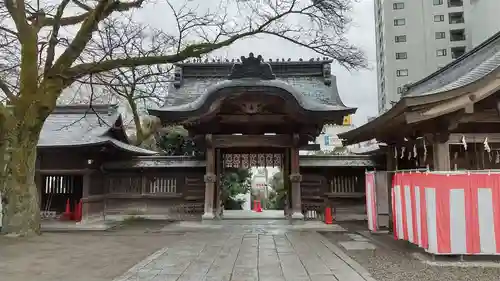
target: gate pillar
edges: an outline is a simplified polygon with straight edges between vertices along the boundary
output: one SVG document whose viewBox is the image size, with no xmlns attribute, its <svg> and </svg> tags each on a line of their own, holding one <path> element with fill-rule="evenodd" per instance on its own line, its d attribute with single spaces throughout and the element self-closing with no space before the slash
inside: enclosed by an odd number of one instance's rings
<svg viewBox="0 0 500 281">
<path fill-rule="evenodd" d="M 290 151 L 290 158 L 291 164 L 290 175 L 292 198 L 292 216 L 291 214 L 292 219 L 304 219 L 304 215 L 302 214 L 301 193 L 301 189 L 300 184 L 302 180 L 302 177 L 300 173 L 299 152 L 299 148 L 298 144 L 299 136 L 295 133 L 293 137 L 294 143 Z"/>
<path fill-rule="evenodd" d="M 206 173 L 204 177 L 205 184 L 204 213 L 201 219 L 208 220 L 214 219 L 214 212 L 213 208 L 214 196 L 215 182 L 216 184 L 217 177 L 215 173 L 215 156 L 214 149 L 212 141 L 212 135 L 210 134 L 206 136 L 207 149 L 206 154 Z"/>
</svg>

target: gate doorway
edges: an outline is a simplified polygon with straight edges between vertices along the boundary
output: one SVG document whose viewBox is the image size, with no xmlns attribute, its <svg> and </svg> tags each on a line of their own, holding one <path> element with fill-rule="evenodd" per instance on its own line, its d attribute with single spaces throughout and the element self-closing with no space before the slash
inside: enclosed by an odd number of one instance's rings
<svg viewBox="0 0 500 281">
<path fill-rule="evenodd" d="M 218 180 L 215 187 L 214 198 L 215 214 L 217 218 L 231 218 L 235 216 L 248 216 L 257 218 L 256 214 L 250 214 L 260 208 L 254 205 L 257 201 L 265 214 L 260 215 L 263 217 L 269 216 L 279 218 L 285 218 L 287 206 L 291 205 L 290 186 L 283 175 L 287 174 L 288 161 L 287 156 L 287 148 L 254 149 L 250 150 L 240 149 L 223 148 L 221 149 L 216 149 L 216 172 Z M 235 211 L 240 209 L 242 212 Z M 226 210 L 227 216 L 224 216 Z"/>
</svg>

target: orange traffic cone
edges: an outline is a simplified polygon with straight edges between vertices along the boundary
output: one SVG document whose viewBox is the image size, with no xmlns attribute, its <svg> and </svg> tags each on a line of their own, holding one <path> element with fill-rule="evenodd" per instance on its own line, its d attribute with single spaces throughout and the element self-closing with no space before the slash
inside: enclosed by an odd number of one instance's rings
<svg viewBox="0 0 500 281">
<path fill-rule="evenodd" d="M 325 224 L 331 224 L 333 223 L 332 212 L 331 208 L 330 207 L 326 207 L 325 210 L 325 214 L 324 216 L 325 220 Z"/>
<path fill-rule="evenodd" d="M 66 204 L 65 211 L 62 216 L 61 218 L 64 220 L 70 220 L 71 218 L 72 213 L 71 212 L 70 200 L 68 199 L 67 198 Z"/>
<path fill-rule="evenodd" d="M 259 200 L 260 201 L 256 201 L 257 208 L 256 206 L 256 212 L 262 212 L 261 201 Z"/>
<path fill-rule="evenodd" d="M 79 222 L 82 220 L 82 212 L 83 204 L 81 198 L 77 205 L 77 214 L 75 220 Z"/>
</svg>

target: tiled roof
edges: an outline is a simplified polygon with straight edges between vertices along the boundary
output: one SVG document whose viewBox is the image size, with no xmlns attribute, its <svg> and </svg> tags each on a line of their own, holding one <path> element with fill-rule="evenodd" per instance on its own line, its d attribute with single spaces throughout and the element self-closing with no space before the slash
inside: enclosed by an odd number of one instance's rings
<svg viewBox="0 0 500 281">
<path fill-rule="evenodd" d="M 323 66 L 332 62 L 330 61 L 314 61 L 274 61 L 270 63 L 276 76 L 276 80 L 243 79 L 227 80 L 228 75 L 231 71 L 232 63 L 187 63 L 178 65 L 182 70 L 180 84 L 176 88 L 173 83 L 169 89 L 169 93 L 164 107 L 179 107 L 183 109 L 183 105 L 191 104 L 204 95 L 210 89 L 219 88 L 216 86 L 224 84 L 228 86 L 233 86 L 239 84 L 251 85 L 252 83 L 264 85 L 292 88 L 302 96 L 301 99 L 311 104 L 313 110 L 343 110 L 348 109 L 343 103 L 339 95 L 335 76 L 324 78 Z M 331 83 L 325 81 L 330 79 Z"/>
<path fill-rule="evenodd" d="M 176 107 L 186 105 L 194 102 L 205 94 L 207 90 L 218 86 L 227 85 L 237 86 L 241 82 L 246 85 L 279 86 L 287 86 L 291 87 L 301 94 L 301 99 L 309 106 L 311 110 L 318 109 L 323 109 L 322 105 L 326 105 L 325 109 L 330 110 L 340 110 L 347 109 L 341 100 L 339 96 L 335 79 L 332 79 L 332 84 L 329 86 L 324 84 L 322 77 L 282 77 L 275 80 L 257 80 L 253 81 L 246 79 L 241 81 L 235 80 L 226 80 L 222 78 L 185 78 L 182 85 L 178 90 L 172 87 L 166 100 L 165 106 L 170 107 Z"/>
<path fill-rule="evenodd" d="M 42 148 L 49 147 L 82 146 L 101 144 L 109 143 L 121 149 L 140 154 L 156 154 L 158 153 L 137 147 L 111 137 L 110 132 L 111 128 L 116 124 L 120 116 L 117 112 L 115 106 L 105 105 L 101 105 L 93 106 L 93 110 L 89 109 L 88 105 L 69 105 L 67 106 L 58 106 L 50 116 L 46 120 L 43 126 L 38 143 L 38 147 Z"/>
<path fill-rule="evenodd" d="M 478 46 L 436 72 L 415 83 L 411 84 L 406 92 L 405 97 L 412 97 L 430 95 L 449 91 L 463 87 L 473 83 L 483 78 L 500 67 L 500 32 L 499 32 Z"/>
</svg>

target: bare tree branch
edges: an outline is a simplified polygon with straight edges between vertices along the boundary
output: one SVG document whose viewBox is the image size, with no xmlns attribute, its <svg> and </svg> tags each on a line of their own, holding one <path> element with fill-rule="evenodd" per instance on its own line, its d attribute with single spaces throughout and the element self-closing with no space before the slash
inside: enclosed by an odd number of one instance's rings
<svg viewBox="0 0 500 281">
<path fill-rule="evenodd" d="M 61 19 L 64 11 L 67 5 L 70 1 L 71 0 L 62 0 L 61 4 L 58 6 L 52 29 L 52 33 L 50 37 L 48 48 L 46 54 L 47 52 L 45 63 L 44 72 L 45 76 L 52 66 L 53 61 L 55 56 L 55 48 L 58 42 L 58 38 L 59 30 L 61 26 Z"/>
<path fill-rule="evenodd" d="M 100 0 L 96 7 L 94 9 L 85 19 L 70 45 L 57 60 L 54 65 L 54 68 L 60 71 L 73 64 L 83 51 L 92 37 L 92 33 L 96 30 L 99 23 L 110 15 L 113 11 L 126 11 L 132 8 L 137 8 L 141 6 L 144 0 L 139 0 L 128 3 L 122 3 L 115 1 Z"/>
</svg>

